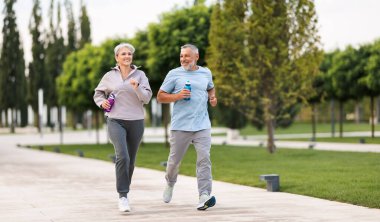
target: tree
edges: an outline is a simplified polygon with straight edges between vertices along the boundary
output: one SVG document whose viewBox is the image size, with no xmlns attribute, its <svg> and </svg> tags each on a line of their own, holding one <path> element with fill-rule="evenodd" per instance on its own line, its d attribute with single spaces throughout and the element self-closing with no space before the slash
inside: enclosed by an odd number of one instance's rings
<svg viewBox="0 0 380 222">
<path fill-rule="evenodd" d="M 3 25 L 2 32 L 3 37 L 2 46 L 0 57 L 0 82 L 1 86 L 0 101 L 0 110 L 5 111 L 7 118 L 7 110 L 11 109 L 11 123 L 10 132 L 15 133 L 16 117 L 16 111 L 22 109 L 24 113 L 26 108 L 25 97 L 26 91 L 25 82 L 26 84 L 25 75 L 25 66 L 24 55 L 16 22 L 16 16 L 13 7 L 16 1 L 17 0 L 5 0 Z"/>
<path fill-rule="evenodd" d="M 77 49 L 77 40 L 76 27 L 74 15 L 71 1 L 69 0 L 65 0 L 64 4 L 65 4 L 66 11 L 68 24 L 67 31 L 67 38 L 68 40 L 66 53 L 68 54 Z"/>
<path fill-rule="evenodd" d="M 220 2 L 219 11 L 214 9 L 213 13 L 220 13 L 220 21 L 211 24 L 211 29 L 218 30 L 210 42 L 210 50 L 209 63 L 215 75 L 215 82 L 218 87 L 222 99 L 224 103 L 235 107 L 245 114 L 248 119 L 253 120 L 257 118 L 258 107 L 262 108 L 262 114 L 267 130 L 268 138 L 267 147 L 269 152 L 273 153 L 275 149 L 274 138 L 274 129 L 278 120 L 290 120 L 297 104 L 301 101 L 306 101 L 306 96 L 312 89 L 311 80 L 318 72 L 318 68 L 321 56 L 319 41 L 316 28 L 317 20 L 313 0 L 268 1 L 264 0 L 238 1 L 226 0 Z M 233 69 L 228 68 L 233 64 Z M 235 45 L 234 49 L 231 44 Z"/>
<path fill-rule="evenodd" d="M 361 51 L 363 52 L 367 52 L 371 53 L 366 55 L 368 56 L 364 56 L 362 61 L 368 61 L 366 65 L 365 66 L 365 70 L 367 74 L 367 75 L 360 80 L 360 82 L 366 85 L 368 92 L 367 90 L 367 95 L 369 95 L 371 100 L 371 124 L 372 138 L 374 138 L 374 117 L 375 119 L 374 110 L 374 99 L 375 97 L 380 95 L 380 60 L 379 62 L 380 56 L 380 40 L 378 40 L 370 47 L 365 45 L 361 47 Z"/>
<path fill-rule="evenodd" d="M 325 85 L 325 81 L 324 76 L 322 72 L 321 72 L 316 76 L 314 78 L 312 84 L 314 91 L 308 96 L 307 101 L 309 105 L 310 103 L 311 109 L 312 129 L 312 141 L 316 141 L 316 128 L 317 120 L 316 122 L 317 116 L 317 105 L 322 102 L 326 95 L 324 87 Z"/>
<path fill-rule="evenodd" d="M 91 43 L 91 31 L 89 18 L 87 12 L 86 6 L 81 2 L 81 12 L 79 20 L 80 20 L 80 27 L 81 37 L 79 43 L 79 49 L 83 48 L 86 43 Z"/>
<path fill-rule="evenodd" d="M 333 65 L 333 59 L 335 54 L 339 53 L 339 49 L 334 51 L 325 53 L 324 54 L 322 61 L 320 65 L 320 69 L 321 81 L 323 81 L 323 90 L 325 93 L 326 99 L 330 99 L 331 115 L 331 134 L 333 138 L 335 135 L 335 114 L 334 101 L 336 97 L 332 82 L 332 78 L 329 74 L 329 71 Z"/>
<path fill-rule="evenodd" d="M 47 36 L 47 42 L 45 63 L 46 71 L 46 81 L 48 81 L 47 88 L 46 102 L 48 107 L 48 119 L 47 121 L 49 126 L 52 126 L 50 115 L 50 110 L 53 106 L 58 108 L 58 119 L 60 126 L 60 130 L 62 130 L 61 121 L 61 110 L 58 106 L 58 99 L 56 87 L 56 78 L 61 74 L 62 70 L 63 63 L 66 55 L 65 49 L 64 40 L 61 27 L 61 6 L 58 2 L 57 9 L 57 15 L 56 19 L 57 23 L 54 26 L 53 18 L 54 4 L 54 0 L 51 0 L 51 3 L 49 11 L 49 30 Z"/>
<path fill-rule="evenodd" d="M 332 59 L 332 66 L 328 72 L 330 76 L 332 87 L 334 91 L 334 96 L 339 102 L 339 124 L 340 128 L 339 133 L 340 137 L 344 136 L 343 135 L 344 103 L 351 99 L 357 99 L 363 97 L 365 88 L 361 85 L 357 83 L 364 73 L 359 69 L 358 70 L 360 59 L 357 55 L 357 50 L 350 46 L 349 46 L 343 51 L 339 52 L 335 54 Z"/>
<path fill-rule="evenodd" d="M 218 1 L 212 10 L 211 23 L 212 23 L 209 34 L 209 40 L 212 44 L 208 47 L 207 54 L 207 62 L 212 70 L 215 71 L 215 82 L 217 89 L 218 97 L 221 102 L 215 115 L 221 123 L 231 129 L 228 133 L 235 134 L 233 132 L 245 126 L 248 121 L 242 112 L 233 106 L 233 98 L 228 96 L 228 92 L 231 92 L 234 86 L 225 84 L 220 84 L 220 79 L 234 78 L 234 82 L 238 82 L 239 75 L 230 75 L 233 73 L 239 73 L 241 67 L 247 63 L 243 53 L 245 46 L 243 43 L 245 37 L 244 28 L 245 12 L 247 8 L 247 0 L 240 0 L 238 1 L 225 1 L 222 9 L 221 3 Z M 235 58 L 233 59 L 226 59 L 227 53 L 229 58 Z"/>
<path fill-rule="evenodd" d="M 31 18 L 30 20 L 29 27 L 30 34 L 32 35 L 32 62 L 29 63 L 29 102 L 31 105 L 34 112 L 34 124 L 38 127 L 39 131 L 41 130 L 39 124 L 40 120 L 38 106 L 38 90 L 43 89 L 46 96 L 46 84 L 45 65 L 45 50 L 43 38 L 42 27 L 42 15 L 40 1 L 38 0 L 34 0 Z"/>
</svg>

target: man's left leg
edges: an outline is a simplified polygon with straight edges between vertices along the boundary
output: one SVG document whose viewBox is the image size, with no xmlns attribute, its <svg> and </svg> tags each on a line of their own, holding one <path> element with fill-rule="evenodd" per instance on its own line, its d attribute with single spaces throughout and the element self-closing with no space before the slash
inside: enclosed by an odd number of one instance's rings
<svg viewBox="0 0 380 222">
<path fill-rule="evenodd" d="M 195 133 L 193 139 L 193 143 L 197 153 L 197 161 L 196 170 L 198 186 L 199 198 L 199 203 L 197 207 L 198 210 L 204 210 L 215 205 L 216 201 L 214 196 L 210 196 L 212 189 L 212 183 L 211 162 L 210 158 L 211 140 L 211 129 L 202 130 Z"/>
</svg>

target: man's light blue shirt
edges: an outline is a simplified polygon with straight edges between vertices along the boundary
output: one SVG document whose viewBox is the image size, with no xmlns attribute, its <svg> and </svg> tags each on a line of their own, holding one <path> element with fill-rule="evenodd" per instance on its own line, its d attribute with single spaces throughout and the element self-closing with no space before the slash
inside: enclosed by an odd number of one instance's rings
<svg viewBox="0 0 380 222">
<path fill-rule="evenodd" d="M 199 69 L 192 71 L 186 71 L 183 67 L 179 67 L 170 71 L 165 78 L 160 90 L 167 92 L 165 93 L 177 94 L 184 88 L 186 81 L 190 81 L 191 85 L 191 100 L 179 100 L 174 103 L 171 121 L 171 130 L 192 131 L 197 131 L 205 129 L 210 129 L 211 125 L 207 109 L 208 105 L 208 90 L 214 88 L 211 71 L 207 68 L 199 66 Z"/>
</svg>

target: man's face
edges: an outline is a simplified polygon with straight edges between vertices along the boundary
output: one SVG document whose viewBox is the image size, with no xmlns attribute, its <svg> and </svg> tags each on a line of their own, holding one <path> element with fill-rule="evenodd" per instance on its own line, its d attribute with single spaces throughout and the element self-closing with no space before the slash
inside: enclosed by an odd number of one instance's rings
<svg viewBox="0 0 380 222">
<path fill-rule="evenodd" d="M 185 49 L 181 49 L 180 58 L 180 62 L 182 67 L 186 70 L 190 71 L 195 69 L 196 63 L 199 58 L 199 55 L 191 50 L 191 48 L 183 48 Z"/>
</svg>

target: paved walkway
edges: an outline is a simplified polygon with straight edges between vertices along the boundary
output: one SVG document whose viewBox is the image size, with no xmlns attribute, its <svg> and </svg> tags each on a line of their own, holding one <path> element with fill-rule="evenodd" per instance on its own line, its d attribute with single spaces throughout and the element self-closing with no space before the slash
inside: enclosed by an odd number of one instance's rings
<svg viewBox="0 0 380 222">
<path fill-rule="evenodd" d="M 292 194 L 278 192 L 274 193 L 261 189 L 215 181 L 213 185 L 213 193 L 217 199 L 217 205 L 204 212 L 195 210 L 197 200 L 196 179 L 192 177 L 180 176 L 176 185 L 172 202 L 168 204 L 162 203 L 162 191 L 164 187 L 164 172 L 140 168 L 136 168 L 130 195 L 132 213 L 119 213 L 117 209 L 117 195 L 115 191 L 114 167 L 112 163 L 60 154 L 23 148 L 17 148 L 16 143 L 25 143 L 42 141 L 49 143 L 48 136 L 43 137 L 27 135 L 1 135 L 0 142 L 0 221 L 13 222 L 36 221 L 40 222 L 49 221 L 87 221 L 182 221 L 277 221 L 332 221 L 336 222 L 357 221 L 363 222 L 370 221 L 377 222 L 380 218 L 380 210 L 368 208 Z M 78 134 L 65 139 L 75 143 L 76 140 L 87 141 Z M 53 136 L 51 140 L 57 139 Z"/>
</svg>

